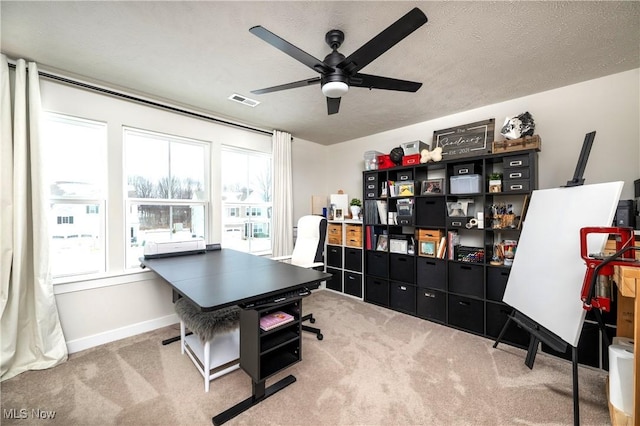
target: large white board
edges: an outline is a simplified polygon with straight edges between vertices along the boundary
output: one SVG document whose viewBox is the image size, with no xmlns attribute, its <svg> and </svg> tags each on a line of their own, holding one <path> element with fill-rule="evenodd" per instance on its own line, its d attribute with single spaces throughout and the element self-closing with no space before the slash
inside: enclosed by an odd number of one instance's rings
<svg viewBox="0 0 640 426">
<path fill-rule="evenodd" d="M 586 267 L 580 255 L 580 229 L 589 226 L 611 226 L 624 182 L 607 183 L 533 191 L 506 288 L 503 301 L 549 330 L 573 346 L 577 346 L 586 312 L 583 308 L 580 298 Z M 589 254 L 602 251 L 608 236 L 604 234 L 591 234 L 588 239 Z"/>
</svg>

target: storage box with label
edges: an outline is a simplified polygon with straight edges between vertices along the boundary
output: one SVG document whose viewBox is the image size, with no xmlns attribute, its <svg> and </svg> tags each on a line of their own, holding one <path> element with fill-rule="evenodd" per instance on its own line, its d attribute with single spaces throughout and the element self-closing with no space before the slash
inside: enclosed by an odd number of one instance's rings
<svg viewBox="0 0 640 426">
<path fill-rule="evenodd" d="M 477 174 L 470 175 L 450 176 L 450 194 L 463 194 L 480 193 L 482 188 L 482 183 L 481 176 Z"/>
<path fill-rule="evenodd" d="M 401 144 L 401 148 L 402 148 L 405 156 L 415 154 L 420 154 L 423 149 L 429 149 L 429 145 L 426 143 L 418 140 L 418 141 L 407 142 Z"/>
<path fill-rule="evenodd" d="M 433 238 L 439 239 L 442 238 L 443 234 L 442 230 L 436 229 L 416 229 L 415 232 L 415 238 L 419 240 L 423 240 Z"/>
<path fill-rule="evenodd" d="M 404 155 L 402 159 L 402 165 L 405 166 L 416 165 L 420 163 L 420 154 L 413 154 L 409 155 Z"/>
</svg>

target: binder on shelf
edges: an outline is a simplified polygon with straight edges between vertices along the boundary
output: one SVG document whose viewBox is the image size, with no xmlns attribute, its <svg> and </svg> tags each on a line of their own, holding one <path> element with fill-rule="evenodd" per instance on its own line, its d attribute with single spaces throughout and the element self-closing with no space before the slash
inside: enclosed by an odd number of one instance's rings
<svg viewBox="0 0 640 426">
<path fill-rule="evenodd" d="M 438 247 L 437 258 L 444 259 L 445 257 L 447 243 L 446 245 L 446 238 L 444 235 L 441 239 Z"/>
<path fill-rule="evenodd" d="M 448 231 L 448 236 L 447 234 L 448 242 L 448 257 L 446 257 L 450 260 L 454 260 L 455 258 L 455 246 L 459 245 L 459 237 L 456 231 Z"/>
<path fill-rule="evenodd" d="M 282 311 L 278 311 L 265 315 L 260 318 L 260 328 L 265 331 L 268 331 L 275 328 L 279 326 L 293 321 L 294 317 L 291 315 Z"/>
<path fill-rule="evenodd" d="M 387 224 L 387 219 L 388 215 L 387 210 L 387 202 L 385 201 L 379 200 L 375 203 L 377 203 L 377 207 L 379 219 L 381 224 Z"/>
</svg>

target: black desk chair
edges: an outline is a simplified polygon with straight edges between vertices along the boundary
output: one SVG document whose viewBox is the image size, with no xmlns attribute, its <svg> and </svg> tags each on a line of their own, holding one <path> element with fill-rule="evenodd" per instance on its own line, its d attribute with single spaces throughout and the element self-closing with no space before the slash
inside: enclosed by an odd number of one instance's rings
<svg viewBox="0 0 640 426">
<path fill-rule="evenodd" d="M 324 217 L 316 215 L 309 215 L 299 218 L 297 225 L 297 236 L 292 254 L 289 256 L 281 256 L 272 258 L 275 260 L 284 261 L 297 266 L 319 270 L 324 270 L 324 264 L 323 257 L 327 226 L 327 222 Z M 322 340 L 323 336 L 320 329 L 302 324 L 302 330 L 316 334 L 317 340 Z M 312 324 L 316 322 L 312 314 L 307 314 L 302 317 L 303 322 L 308 320 Z"/>
</svg>

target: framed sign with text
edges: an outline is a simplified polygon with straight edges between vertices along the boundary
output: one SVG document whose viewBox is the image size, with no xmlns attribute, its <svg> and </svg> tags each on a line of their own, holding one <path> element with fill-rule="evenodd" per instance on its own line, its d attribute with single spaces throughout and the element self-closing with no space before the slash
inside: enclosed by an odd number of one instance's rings
<svg viewBox="0 0 640 426">
<path fill-rule="evenodd" d="M 495 123 L 494 118 L 477 122 L 442 130 L 434 131 L 432 148 L 441 147 L 443 159 L 465 157 L 482 155 L 490 153 L 492 148 L 492 143 L 494 139 Z"/>
</svg>

